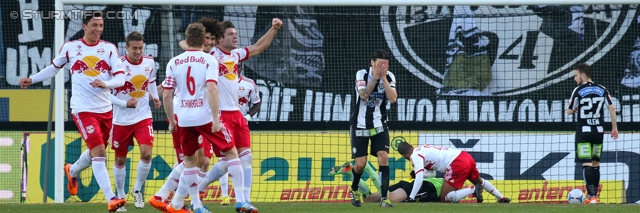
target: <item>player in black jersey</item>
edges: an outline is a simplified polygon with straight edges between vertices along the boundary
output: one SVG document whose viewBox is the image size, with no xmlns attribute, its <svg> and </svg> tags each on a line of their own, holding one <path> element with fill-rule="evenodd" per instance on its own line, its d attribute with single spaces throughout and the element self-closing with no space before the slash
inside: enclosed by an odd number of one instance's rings
<svg viewBox="0 0 640 213">
<path fill-rule="evenodd" d="M 356 102 L 352 109 L 350 121 L 350 133 L 352 158 L 356 160 L 352 170 L 353 176 L 351 188 L 352 206 L 361 207 L 362 196 L 358 190 L 358 186 L 369 154 L 378 158 L 379 172 L 381 187 L 381 207 L 393 207 L 390 201 L 387 197 L 389 182 L 389 173 L 388 154 L 390 141 L 387 123 L 387 114 L 386 109 L 387 103 L 395 103 L 397 99 L 396 82 L 394 75 L 388 70 L 389 66 L 389 53 L 383 50 L 377 50 L 373 52 L 370 63 L 372 67 L 360 70 L 356 74 L 355 98 Z"/>
<path fill-rule="evenodd" d="M 616 118 L 616 111 L 609 93 L 604 86 L 597 84 L 592 81 L 592 71 L 590 65 L 581 62 L 574 70 L 574 79 L 578 85 L 573 91 L 566 111 L 569 115 L 578 112 L 575 141 L 576 151 L 576 163 L 581 162 L 583 165 L 583 175 L 587 188 L 588 196 L 584 204 L 596 204 L 600 202 L 596 196 L 600 178 L 599 162 L 603 147 L 604 130 L 603 126 L 604 120 L 604 107 L 607 107 L 611 116 L 612 129 L 611 136 L 614 140 L 618 138 L 618 132 Z"/>
</svg>

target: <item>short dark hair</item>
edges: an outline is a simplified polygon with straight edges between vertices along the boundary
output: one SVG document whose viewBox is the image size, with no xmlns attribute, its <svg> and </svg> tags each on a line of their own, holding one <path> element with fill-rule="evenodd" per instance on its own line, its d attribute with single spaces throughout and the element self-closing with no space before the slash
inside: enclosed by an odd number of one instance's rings
<svg viewBox="0 0 640 213">
<path fill-rule="evenodd" d="M 389 53 L 382 49 L 377 49 L 379 50 L 375 50 L 372 55 L 371 60 L 376 61 L 378 59 L 389 59 Z"/>
<path fill-rule="evenodd" d="M 132 32 L 126 36 L 125 41 L 127 46 L 128 46 L 130 41 L 144 41 L 144 38 L 142 34 L 137 31 L 134 31 Z"/>
<path fill-rule="evenodd" d="M 592 71 L 591 66 L 586 63 L 579 63 L 575 68 L 576 71 L 577 69 L 579 73 L 583 73 L 585 74 L 587 78 L 592 78 Z"/>
<path fill-rule="evenodd" d="M 187 41 L 187 45 L 190 47 L 199 47 L 203 46 L 204 42 L 205 27 L 200 23 L 195 23 L 189 24 L 186 30 L 185 34 Z"/>
<path fill-rule="evenodd" d="M 413 146 L 406 142 L 400 142 L 397 147 L 398 152 L 402 155 L 408 154 L 412 151 L 413 147 Z"/>
<path fill-rule="evenodd" d="M 87 25 L 93 18 L 101 17 L 99 18 L 103 18 L 102 11 L 96 10 L 91 10 L 89 11 L 85 11 L 83 14 L 82 21 L 83 19 L 83 24 Z"/>
<path fill-rule="evenodd" d="M 220 24 L 220 35 L 216 35 L 216 38 L 223 38 L 226 31 L 226 29 L 233 28 L 235 28 L 234 24 L 231 21 L 227 20 L 221 23 Z"/>
<path fill-rule="evenodd" d="M 211 18 L 207 17 L 202 17 L 202 18 L 197 21 L 197 22 L 202 24 L 205 28 L 205 33 L 209 33 L 217 38 L 218 33 L 219 35 L 220 28 L 219 21 L 216 19 Z"/>
</svg>

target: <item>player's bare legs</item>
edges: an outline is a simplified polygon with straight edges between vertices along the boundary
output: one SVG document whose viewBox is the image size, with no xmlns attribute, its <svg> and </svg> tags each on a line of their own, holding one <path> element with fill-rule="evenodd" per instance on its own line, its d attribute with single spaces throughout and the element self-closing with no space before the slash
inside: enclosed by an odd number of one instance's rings
<svg viewBox="0 0 640 213">
<path fill-rule="evenodd" d="M 105 145 L 98 145 L 84 152 L 74 164 L 65 166 L 65 171 L 70 179 L 75 180 L 77 194 L 77 176 L 82 170 L 91 166 L 95 177 L 101 190 L 102 190 L 106 198 L 109 200 L 108 209 L 111 213 L 115 211 L 126 203 L 126 200 L 117 198 L 112 189 L 108 172 L 105 164 L 106 158 Z M 96 140 L 102 141 L 103 138 L 95 138 L 90 138 L 91 142 L 87 142 L 88 144 L 96 144 Z M 103 141 L 98 143 L 104 144 Z"/>
<path fill-rule="evenodd" d="M 252 206 L 246 202 L 244 192 L 244 182 L 243 184 L 244 176 L 243 178 L 244 173 L 242 169 L 242 164 L 237 151 L 234 147 L 228 151 L 222 153 L 226 156 L 215 164 L 213 166 L 208 172 L 206 176 L 198 186 L 198 190 L 201 192 L 205 191 L 209 184 L 219 179 L 223 176 L 230 174 L 233 181 L 235 194 L 236 194 L 236 211 L 248 212 L 252 213 L 256 213 L 258 211 Z"/>
<path fill-rule="evenodd" d="M 206 176 L 206 174 L 209 168 L 210 158 L 209 158 L 204 155 L 204 151 L 203 149 L 203 154 L 201 158 L 199 158 L 197 168 L 198 166 L 198 185 Z M 205 194 L 203 193 L 205 192 L 199 192 L 201 201 L 203 199 L 204 199 Z"/>
<path fill-rule="evenodd" d="M 476 192 L 476 196 L 478 199 L 479 197 L 478 202 L 482 202 L 481 189 L 483 189 L 490 193 L 497 198 L 499 203 L 510 203 L 511 200 L 508 198 L 503 196 L 499 191 L 499 190 L 494 187 L 491 182 L 480 177 L 478 177 L 478 178 L 474 180 L 469 180 L 474 184 Z M 449 185 L 445 182 L 444 181 L 443 188 L 444 190 L 444 184 L 445 184 Z"/>
<path fill-rule="evenodd" d="M 133 190 L 134 204 L 136 208 L 144 208 L 144 200 L 142 188 L 150 171 L 151 166 L 152 152 L 152 146 L 144 144 L 139 145 L 141 155 L 140 160 L 137 167 L 136 180 Z"/>
<path fill-rule="evenodd" d="M 147 144 L 139 144 L 141 156 L 140 160 L 138 163 L 136 175 L 136 180 L 132 194 L 134 198 L 134 204 L 136 208 L 144 208 L 144 202 L 141 190 L 142 185 L 143 185 L 150 170 L 151 162 L 152 150 L 152 146 Z M 124 187 L 126 175 L 126 165 L 127 153 L 125 149 L 119 149 L 115 148 L 116 152 L 114 165 L 113 166 L 116 190 L 117 192 L 117 197 L 122 199 L 126 199 L 126 195 Z M 126 211 L 126 208 L 123 207 L 117 211 Z M 128 147 L 127 144 L 123 145 Z"/>
<path fill-rule="evenodd" d="M 233 182 L 236 195 L 236 204 L 235 208 L 237 212 L 257 213 L 257 210 L 246 201 L 244 193 L 244 172 L 242 169 L 242 163 L 237 151 L 235 148 L 223 153 L 228 160 L 222 164 L 228 165 L 228 170 L 231 175 Z M 219 173 L 225 174 L 227 171 L 219 171 Z M 214 167 L 218 165 L 217 163 Z M 208 173 L 207 177 L 208 175 L 212 173 Z"/>
<path fill-rule="evenodd" d="M 180 176 L 184 169 L 183 159 L 184 155 L 182 150 L 179 132 L 180 127 L 176 126 L 176 131 L 172 132 L 172 140 L 174 148 L 176 152 L 177 161 L 167 179 L 158 192 L 155 193 L 153 197 L 148 200 L 149 204 L 153 207 L 165 213 L 167 204 L 166 202 L 172 192 L 174 192 L 178 187 L 179 180 Z M 163 89 L 162 90 L 161 84 L 158 88 L 159 93 L 162 93 Z"/>
<path fill-rule="evenodd" d="M 169 212 L 183 212 L 188 211 L 184 204 L 184 200 L 188 194 L 190 197 L 192 206 L 194 209 L 202 207 L 202 204 L 197 191 L 190 189 L 192 188 L 191 184 L 193 183 L 197 184 L 197 180 L 198 176 L 197 171 L 198 158 L 203 156 L 203 151 L 200 147 L 196 152 L 190 155 L 185 154 L 183 162 L 184 169 L 180 177 L 178 184 L 178 188 L 175 193 L 172 200 L 170 205 L 165 208 Z"/>
</svg>

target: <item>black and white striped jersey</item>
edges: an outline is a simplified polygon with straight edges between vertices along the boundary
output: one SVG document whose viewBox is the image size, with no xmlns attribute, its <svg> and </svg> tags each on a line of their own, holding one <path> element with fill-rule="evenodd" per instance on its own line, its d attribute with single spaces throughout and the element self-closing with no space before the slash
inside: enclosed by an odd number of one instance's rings
<svg viewBox="0 0 640 213">
<path fill-rule="evenodd" d="M 369 129 L 382 126 L 387 120 L 387 112 L 386 107 L 388 100 L 386 96 L 384 84 L 382 79 L 379 79 L 374 88 L 367 101 L 362 100 L 359 95 L 358 90 L 366 89 L 368 83 L 373 77 L 371 73 L 371 68 L 367 69 L 359 70 L 356 75 L 356 79 L 355 96 L 356 102 L 353 106 L 350 121 L 351 126 L 358 128 L 364 128 Z M 388 71 L 386 77 L 391 87 L 395 90 L 396 81 L 394 76 L 391 71 Z"/>
<path fill-rule="evenodd" d="M 588 82 L 575 88 L 572 94 L 567 107 L 569 109 L 575 110 L 578 115 L 577 124 L 577 132 L 596 132 L 603 133 L 604 114 L 606 109 L 609 105 L 613 104 L 611 96 L 604 86 L 592 82 Z"/>
</svg>

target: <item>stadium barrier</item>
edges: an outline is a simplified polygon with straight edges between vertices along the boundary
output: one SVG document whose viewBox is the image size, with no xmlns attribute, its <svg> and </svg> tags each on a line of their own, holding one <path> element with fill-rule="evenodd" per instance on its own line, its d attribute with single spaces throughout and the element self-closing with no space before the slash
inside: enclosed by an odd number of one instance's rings
<svg viewBox="0 0 640 213">
<path fill-rule="evenodd" d="M 572 188 L 584 188 L 584 183 L 573 162 L 573 147 L 572 134 L 562 133 L 551 133 L 536 135 L 477 133 L 479 134 L 461 134 L 415 133 L 399 131 L 391 131 L 392 145 L 399 141 L 406 141 L 414 145 L 428 143 L 444 146 L 457 147 L 467 151 L 477 160 L 479 170 L 484 178 L 491 179 L 493 183 L 504 195 L 512 198 L 514 202 L 566 202 L 566 195 Z M 337 176 L 328 176 L 329 168 L 350 160 L 349 135 L 345 132 L 267 132 L 257 131 L 252 133 L 254 181 L 252 196 L 253 202 L 282 202 L 286 201 L 305 202 L 344 202 L 349 200 L 348 189 L 350 182 L 348 178 Z M 621 134 L 619 141 L 605 140 L 602 168 L 602 178 L 599 194 L 602 203 L 616 203 L 635 202 L 639 197 L 630 191 L 638 188 L 636 165 L 628 163 L 640 155 L 639 150 L 629 150 L 630 145 L 620 141 L 639 140 L 640 134 Z M 169 174 L 176 159 L 172 146 L 170 134 L 155 133 L 156 139 L 151 170 L 143 190 L 147 198 L 160 188 Z M 46 133 L 31 133 L 29 162 L 34 166 L 29 167 L 27 203 L 41 203 L 43 195 L 42 187 L 44 178 L 43 171 Z M 69 194 L 65 190 L 65 200 L 91 202 L 104 201 L 104 196 L 97 186 L 90 168 L 80 173 L 80 186 L 77 198 L 69 199 Z M 408 177 L 412 166 L 392 148 L 389 156 L 391 184 Z M 65 138 L 66 162 L 73 162 L 86 147 L 77 133 L 66 133 Z M 130 147 L 130 154 L 127 160 L 127 177 L 125 183 L 125 191 L 129 193 L 135 180 L 135 170 L 139 155 L 138 147 Z M 221 192 L 217 182 L 209 186 L 204 202 L 220 202 Z M 108 149 L 108 168 L 112 167 L 113 151 Z M 371 186 L 373 185 L 366 174 L 362 177 Z M 51 200 L 54 192 L 50 187 L 48 196 Z M 528 145 L 513 144 L 512 141 L 521 141 Z M 467 198 L 462 202 L 475 202 L 475 199 Z M 377 169 L 377 163 L 374 157 L 371 163 Z M 230 194 L 233 195 L 233 187 L 230 183 Z M 496 202 L 493 198 L 484 202 Z M 553 139 L 554 143 L 543 143 Z M 127 199 L 133 201 L 130 194 Z M 108 169 L 112 178 L 112 170 Z M 490 196 L 486 191 L 485 196 Z M 377 190 L 371 187 L 373 192 Z"/>
</svg>

